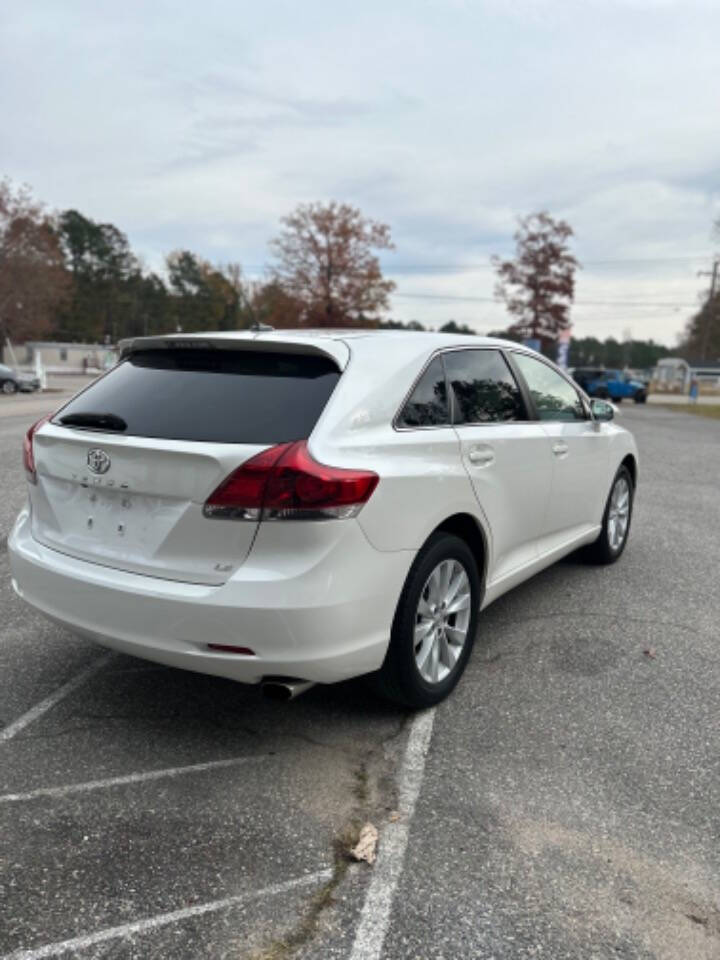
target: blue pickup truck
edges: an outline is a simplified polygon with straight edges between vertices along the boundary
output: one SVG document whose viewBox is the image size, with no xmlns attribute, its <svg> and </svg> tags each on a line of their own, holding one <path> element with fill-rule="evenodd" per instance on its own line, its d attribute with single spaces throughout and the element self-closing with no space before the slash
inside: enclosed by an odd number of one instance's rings
<svg viewBox="0 0 720 960">
<path fill-rule="evenodd" d="M 590 396 L 610 400 L 619 404 L 623 399 L 631 399 L 636 403 L 645 403 L 647 399 L 647 385 L 641 381 L 631 378 L 618 369 L 588 368 L 575 368 L 572 374 L 574 379 L 585 391 Z"/>
</svg>

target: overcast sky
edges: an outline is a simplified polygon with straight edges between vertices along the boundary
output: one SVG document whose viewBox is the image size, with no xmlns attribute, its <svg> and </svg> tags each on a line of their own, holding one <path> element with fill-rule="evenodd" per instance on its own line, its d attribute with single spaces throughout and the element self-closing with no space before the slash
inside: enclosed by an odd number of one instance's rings
<svg viewBox="0 0 720 960">
<path fill-rule="evenodd" d="M 383 257 L 384 268 L 397 283 L 392 316 L 437 325 L 452 317 L 483 332 L 507 324 L 504 307 L 494 303 L 489 255 L 511 253 L 515 216 L 543 208 L 570 221 L 582 270 L 573 314 L 576 335 L 650 337 L 672 344 L 708 281 L 696 273 L 712 263 L 711 223 L 720 213 L 720 2 L 713 0 L 367 0 L 361 3 L 261 0 L 135 2 L 8 0 L 0 11 L 1 172 L 28 183 L 52 208 L 76 208 L 94 219 L 116 223 L 149 265 L 158 269 L 166 252 L 184 246 L 213 261 L 239 260 L 250 275 L 261 275 L 279 218 L 300 202 L 336 199 L 390 225 L 397 250 Z"/>
</svg>

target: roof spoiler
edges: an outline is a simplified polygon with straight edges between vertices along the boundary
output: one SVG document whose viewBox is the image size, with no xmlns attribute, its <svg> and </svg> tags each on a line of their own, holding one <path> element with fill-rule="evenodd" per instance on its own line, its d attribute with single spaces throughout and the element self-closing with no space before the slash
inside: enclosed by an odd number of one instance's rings
<svg viewBox="0 0 720 960">
<path fill-rule="evenodd" d="M 317 355 L 331 358 L 341 371 L 345 369 L 350 355 L 349 347 L 342 341 L 329 338 L 305 338 L 292 335 L 283 339 L 282 332 L 273 332 L 271 337 L 264 338 L 264 332 L 241 333 L 231 336 L 205 336 L 201 334 L 170 334 L 158 336 L 128 338 L 118 342 L 118 349 L 121 360 L 140 350 L 171 349 L 218 349 Z"/>
</svg>

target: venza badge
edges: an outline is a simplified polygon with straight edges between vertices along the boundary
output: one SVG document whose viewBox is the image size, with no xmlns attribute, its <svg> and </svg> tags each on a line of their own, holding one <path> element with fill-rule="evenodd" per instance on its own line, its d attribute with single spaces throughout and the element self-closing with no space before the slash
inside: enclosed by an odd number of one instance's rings
<svg viewBox="0 0 720 960">
<path fill-rule="evenodd" d="M 111 465 L 111 459 L 101 448 L 94 448 L 88 451 L 87 458 L 87 463 L 90 471 L 96 474 L 103 474 L 107 472 Z"/>
</svg>

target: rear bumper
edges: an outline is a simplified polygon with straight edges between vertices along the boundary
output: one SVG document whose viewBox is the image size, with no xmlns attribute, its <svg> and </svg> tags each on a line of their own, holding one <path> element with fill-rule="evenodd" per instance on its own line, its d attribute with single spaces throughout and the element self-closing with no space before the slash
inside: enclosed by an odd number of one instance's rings
<svg viewBox="0 0 720 960">
<path fill-rule="evenodd" d="M 222 586 L 205 586 L 133 574 L 72 558 L 38 543 L 31 535 L 29 512 L 21 512 L 8 541 L 13 586 L 19 596 L 52 620 L 108 648 L 175 667 L 255 683 L 272 674 L 328 683 L 375 671 L 384 659 L 396 604 L 415 552 L 380 552 L 371 547 L 356 521 L 330 521 L 334 529 L 331 539 L 319 530 L 318 541 L 296 554 L 279 552 L 280 524 L 262 524 L 250 555 L 238 572 Z M 210 652 L 207 642 L 249 647 L 256 656 Z"/>
</svg>

